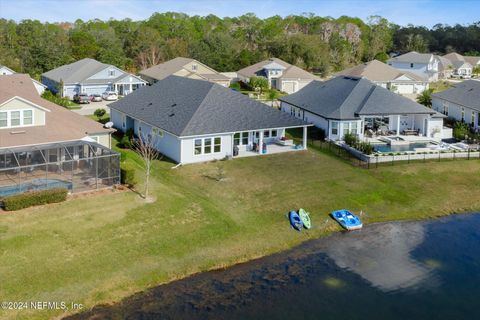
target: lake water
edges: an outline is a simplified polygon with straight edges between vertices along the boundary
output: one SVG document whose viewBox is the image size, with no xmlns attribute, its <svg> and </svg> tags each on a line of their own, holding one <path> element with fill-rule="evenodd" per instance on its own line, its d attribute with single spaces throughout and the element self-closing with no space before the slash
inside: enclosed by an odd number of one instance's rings
<svg viewBox="0 0 480 320">
<path fill-rule="evenodd" d="M 93 317 L 99 319 L 319 319 L 480 319 L 480 214 L 453 216 L 436 220 L 419 222 L 399 222 L 367 226 L 361 231 L 335 234 L 329 237 L 308 242 L 291 250 L 219 271 L 207 272 L 149 290 L 126 299 L 116 305 L 96 308 L 92 311 L 74 316 L 77 320 Z"/>
</svg>

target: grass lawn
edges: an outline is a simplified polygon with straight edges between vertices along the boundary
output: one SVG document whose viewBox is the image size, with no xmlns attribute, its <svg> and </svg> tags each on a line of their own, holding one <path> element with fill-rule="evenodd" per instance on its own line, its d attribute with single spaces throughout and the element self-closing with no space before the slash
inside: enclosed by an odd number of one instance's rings
<svg viewBox="0 0 480 320">
<path fill-rule="evenodd" d="M 329 154 L 313 150 L 185 166 L 171 170 L 173 164 L 166 161 L 156 161 L 151 185 L 156 202 L 145 205 L 134 192 L 110 192 L 71 200 L 64 203 L 28 209 L 13 213 L 0 213 L 0 295 L 3 301 L 60 301 L 83 303 L 88 309 L 96 304 L 115 301 L 151 286 L 197 272 L 229 265 L 282 250 L 306 240 L 341 230 L 327 215 L 331 210 L 343 208 L 367 212 L 363 217 L 365 223 L 401 219 L 418 219 L 438 216 L 456 212 L 480 209 L 478 186 L 480 186 L 479 160 L 408 164 L 369 170 L 356 168 Z M 313 228 L 306 232 L 298 233 L 291 230 L 285 217 L 288 210 L 303 207 L 311 212 Z M 61 314 L 61 311 L 24 311 L 2 311 L 1 318 L 46 318 Z M 127 161 L 139 161 L 137 157 L 128 152 Z"/>
</svg>

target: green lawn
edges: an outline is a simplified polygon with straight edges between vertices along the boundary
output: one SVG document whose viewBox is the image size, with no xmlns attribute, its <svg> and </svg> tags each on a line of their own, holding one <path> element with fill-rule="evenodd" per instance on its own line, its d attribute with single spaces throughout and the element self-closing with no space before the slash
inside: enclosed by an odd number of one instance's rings
<svg viewBox="0 0 480 320">
<path fill-rule="evenodd" d="M 356 168 L 333 156 L 313 150 L 192 165 L 171 169 L 172 163 L 158 160 L 154 166 L 152 190 L 157 202 L 144 204 L 134 192 L 109 192 L 56 204 L 12 213 L 0 213 L 0 296 L 3 301 L 62 301 L 82 303 L 89 307 L 99 303 L 116 301 L 137 291 L 196 272 L 225 266 L 275 252 L 340 229 L 327 215 L 331 210 L 343 208 L 367 212 L 363 217 L 365 223 L 399 219 L 420 219 L 461 211 L 480 210 L 478 187 L 480 180 L 478 160 L 431 163 L 402 164 L 370 170 Z M 285 217 L 287 210 L 305 207 L 312 213 L 313 229 L 300 233 L 291 230 Z M 2 312 L 1 318 L 49 318 L 62 312 L 35 311 Z M 128 161 L 138 161 L 137 157 L 127 152 Z"/>
</svg>

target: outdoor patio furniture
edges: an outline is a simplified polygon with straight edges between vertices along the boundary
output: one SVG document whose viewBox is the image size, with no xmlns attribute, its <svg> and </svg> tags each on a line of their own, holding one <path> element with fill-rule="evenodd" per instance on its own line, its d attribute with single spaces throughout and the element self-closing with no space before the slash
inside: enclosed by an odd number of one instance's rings
<svg viewBox="0 0 480 320">
<path fill-rule="evenodd" d="M 291 139 L 286 139 L 284 140 L 279 139 L 275 140 L 275 143 L 279 145 L 286 146 L 293 145 L 293 140 Z"/>
</svg>

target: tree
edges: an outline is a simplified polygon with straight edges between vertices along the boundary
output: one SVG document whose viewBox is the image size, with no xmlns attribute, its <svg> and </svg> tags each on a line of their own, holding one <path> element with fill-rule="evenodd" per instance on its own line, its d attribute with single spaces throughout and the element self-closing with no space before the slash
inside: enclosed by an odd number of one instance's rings
<svg viewBox="0 0 480 320">
<path fill-rule="evenodd" d="M 255 91 L 259 91 L 261 95 L 263 92 L 263 90 L 268 89 L 269 86 L 268 79 L 264 77 L 258 77 L 254 76 L 249 79 L 249 84 Z"/>
<path fill-rule="evenodd" d="M 431 108 L 432 106 L 432 99 L 431 95 L 433 90 L 431 89 L 425 89 L 417 98 L 417 102 L 427 107 Z"/>
<path fill-rule="evenodd" d="M 274 107 L 278 108 L 278 101 L 277 100 L 279 96 L 279 92 L 276 90 L 270 90 L 270 92 L 268 94 L 268 98 L 271 102 L 272 103 L 272 107 Z M 277 104 L 275 104 L 276 102 Z"/>
<path fill-rule="evenodd" d="M 473 74 L 478 76 L 480 73 L 480 65 L 478 65 L 474 67 L 472 71 L 472 75 Z"/>
<path fill-rule="evenodd" d="M 148 135 L 146 138 L 143 134 L 139 134 L 139 137 L 133 142 L 134 150 L 141 156 L 143 164 L 142 167 L 145 173 L 145 183 L 144 192 L 142 196 L 144 199 L 148 199 L 149 193 L 149 182 L 152 165 L 154 160 L 159 158 L 160 153 L 156 148 L 156 136 Z"/>
</svg>

